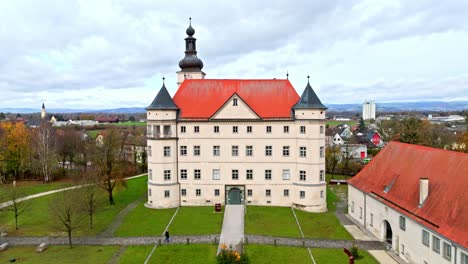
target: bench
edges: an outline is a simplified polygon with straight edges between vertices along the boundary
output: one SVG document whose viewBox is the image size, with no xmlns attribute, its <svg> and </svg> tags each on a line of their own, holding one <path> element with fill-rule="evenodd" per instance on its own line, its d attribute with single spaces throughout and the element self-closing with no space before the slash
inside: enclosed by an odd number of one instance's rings
<svg viewBox="0 0 468 264">
<path fill-rule="evenodd" d="M 6 242 L 0 245 L 0 252 L 5 251 L 8 247 L 9 244 Z"/>
<path fill-rule="evenodd" d="M 42 243 L 36 248 L 36 252 L 39 253 L 40 253 L 46 250 L 48 245 L 46 243 Z"/>
<path fill-rule="evenodd" d="M 329 183 L 333 185 L 338 185 L 345 184 L 345 185 L 347 184 L 347 180 L 346 180 L 330 179 L 330 182 Z"/>
</svg>

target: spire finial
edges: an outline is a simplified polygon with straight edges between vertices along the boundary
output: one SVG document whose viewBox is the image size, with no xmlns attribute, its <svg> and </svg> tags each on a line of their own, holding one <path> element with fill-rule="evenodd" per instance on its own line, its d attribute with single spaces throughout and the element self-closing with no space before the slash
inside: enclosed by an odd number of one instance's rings
<svg viewBox="0 0 468 264">
<path fill-rule="evenodd" d="M 309 82 L 310 76 L 308 75 L 307 74 L 308 84 Z"/>
<path fill-rule="evenodd" d="M 191 17 L 189 17 L 189 24 L 191 27 Z"/>
<path fill-rule="evenodd" d="M 286 74 L 287 80 L 289 79 L 289 74 L 288 70 Z"/>
<path fill-rule="evenodd" d="M 163 86 L 165 83 L 165 78 L 164 74 L 162 78 L 163 82 Z"/>
</svg>

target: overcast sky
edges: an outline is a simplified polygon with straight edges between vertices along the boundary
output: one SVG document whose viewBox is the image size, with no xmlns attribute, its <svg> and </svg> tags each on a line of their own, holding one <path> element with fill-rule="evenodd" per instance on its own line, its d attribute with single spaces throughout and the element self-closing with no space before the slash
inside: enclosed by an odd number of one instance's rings
<svg viewBox="0 0 468 264">
<path fill-rule="evenodd" d="M 293 85 L 300 95 L 306 84 L 308 74 L 312 86 L 324 104 L 339 103 L 362 103 L 365 99 L 383 102 L 433 100 L 468 100 L 468 1 L 370 0 L 366 1 L 336 0 L 310 1 L 244 1 L 166 1 L 144 0 L 132 1 L 20 0 L 10 1 L 0 1 L 0 108 L 13 107 L 26 107 L 39 108 L 44 100 L 48 108 L 100 109 L 124 107 L 139 107 L 149 105 L 162 84 L 162 76 L 166 76 L 166 85 L 172 95 L 176 90 L 176 74 L 179 60 L 183 58 L 185 33 L 190 15 L 196 32 L 198 55 L 203 61 L 207 78 L 285 78 L 288 70 Z"/>
</svg>

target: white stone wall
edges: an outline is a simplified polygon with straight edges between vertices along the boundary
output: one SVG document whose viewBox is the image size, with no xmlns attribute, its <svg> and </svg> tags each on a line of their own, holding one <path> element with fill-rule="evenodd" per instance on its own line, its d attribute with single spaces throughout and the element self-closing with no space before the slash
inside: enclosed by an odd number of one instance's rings
<svg viewBox="0 0 468 264">
<path fill-rule="evenodd" d="M 393 234 L 393 242 L 392 249 L 402 258 L 410 263 L 431 264 L 456 263 L 461 263 L 461 254 L 468 254 L 466 249 L 442 236 L 435 231 L 427 228 L 421 224 L 382 203 L 377 199 L 360 191 L 352 186 L 348 187 L 348 211 L 349 215 L 383 242 L 385 238 L 384 220 L 388 221 L 391 226 Z M 452 256 L 450 261 L 443 257 L 443 242 L 450 244 L 452 248 Z M 432 249 L 434 236 L 440 239 L 440 253 L 437 253 Z M 422 230 L 429 231 L 429 247 L 422 243 Z M 400 216 L 405 217 L 406 226 L 405 230 L 400 229 Z M 362 219 L 360 213 L 360 207 L 363 211 Z M 354 202 L 354 212 L 352 208 Z"/>
</svg>

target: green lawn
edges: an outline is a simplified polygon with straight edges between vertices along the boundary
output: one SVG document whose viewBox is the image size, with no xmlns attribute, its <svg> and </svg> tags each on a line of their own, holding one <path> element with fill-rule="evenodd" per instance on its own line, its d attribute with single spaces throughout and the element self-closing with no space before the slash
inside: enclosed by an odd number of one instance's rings
<svg viewBox="0 0 468 264">
<path fill-rule="evenodd" d="M 245 217 L 245 234 L 251 234 L 273 236 L 296 237 L 300 237 L 300 233 L 296 222 L 290 208 L 288 207 L 247 206 L 247 211 Z"/>
<path fill-rule="evenodd" d="M 93 139 L 96 139 L 98 135 L 102 130 L 89 130 L 85 132 Z"/>
<path fill-rule="evenodd" d="M 152 249 L 155 246 L 128 246 L 130 247 L 126 247 L 125 251 L 120 255 L 119 262 L 120 264 L 137 263 L 144 263 L 147 257 L 150 253 Z"/>
<path fill-rule="evenodd" d="M 128 214 L 119 228 L 115 233 L 115 236 L 160 236 L 168 224 L 176 209 L 150 209 L 145 207 L 143 203 L 137 206 L 133 211 Z M 135 223 L 139 223 L 136 226 Z"/>
<path fill-rule="evenodd" d="M 260 245 L 250 244 L 245 246 L 245 252 L 249 258 L 252 264 L 282 264 L 286 263 L 297 264 L 311 264 L 312 262 L 306 248 L 296 247 L 276 246 L 270 245 Z M 322 262 L 325 263 L 336 263 L 334 262 Z"/>
<path fill-rule="evenodd" d="M 329 120 L 325 122 L 327 123 L 326 124 L 330 126 L 330 127 L 334 127 L 339 125 L 342 124 L 346 124 L 350 126 L 351 127 L 352 127 L 358 124 L 358 120 L 342 121 Z"/>
<path fill-rule="evenodd" d="M 189 264 L 216 264 L 216 257 L 217 245 L 199 244 L 193 244 L 191 245 L 172 245 L 157 247 L 149 262 L 149 263 L 154 264 Z"/>
<path fill-rule="evenodd" d="M 83 263 L 106 264 L 117 250 L 119 246 L 77 246 L 70 250 L 67 246 L 50 246 L 48 249 L 41 253 L 35 253 L 35 247 L 12 247 L 3 252 L 0 252 L 0 263 L 9 263 L 9 259 L 16 258 L 16 263 L 27 264 L 43 264 L 56 263 L 79 264 Z"/>
<path fill-rule="evenodd" d="M 342 249 L 330 249 L 316 248 L 312 248 L 311 250 L 315 260 L 317 264 L 328 263 L 348 263 L 348 258 Z M 379 262 L 372 256 L 366 251 L 359 250 L 361 256 L 354 262 L 360 264 L 378 264 Z"/>
<path fill-rule="evenodd" d="M 45 184 L 40 181 L 18 181 L 16 184 L 16 188 L 19 189 L 19 193 L 22 196 L 26 196 L 39 193 L 57 189 L 70 186 L 69 185 L 73 182 L 69 181 L 62 181 L 52 182 Z M 0 187 L 0 203 L 11 199 L 6 195 L 6 190 L 13 188 L 13 184 L 2 184 Z"/>
<path fill-rule="evenodd" d="M 27 211 L 22 214 L 19 218 L 19 230 L 14 230 L 14 218 L 11 212 L 3 211 L 0 212 L 0 226 L 6 226 L 9 235 L 16 236 L 37 236 L 60 235 L 66 235 L 58 231 L 54 224 L 56 221 L 50 216 L 49 201 L 53 199 L 60 199 L 64 193 L 58 193 L 50 195 L 30 200 L 32 201 Z M 129 204 L 146 194 L 147 190 L 147 177 L 140 177 L 134 179 L 128 180 L 126 189 L 121 189 L 116 191 L 114 196 L 116 204 L 111 206 L 106 199 L 106 191 L 99 189 L 101 204 L 94 218 L 94 228 L 89 230 L 87 219 L 84 219 L 82 225 L 75 233 L 75 235 L 94 235 L 104 231 L 118 213 Z"/>
<path fill-rule="evenodd" d="M 312 238 L 335 239 L 353 239 L 353 238 L 340 223 L 336 216 L 335 216 L 334 212 L 320 213 L 311 213 L 298 210 L 295 210 L 298 219 L 301 225 L 305 238 Z"/>
<path fill-rule="evenodd" d="M 139 122 L 137 121 L 133 122 L 128 121 L 128 122 L 112 123 L 111 124 L 115 126 L 146 126 L 147 123 L 145 122 Z"/>
<path fill-rule="evenodd" d="M 180 207 L 179 211 L 169 228 L 171 234 L 176 235 L 192 235 L 213 234 L 217 234 L 221 233 L 223 213 L 214 213 L 214 206 L 201 206 L 199 207 Z"/>
</svg>

